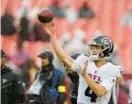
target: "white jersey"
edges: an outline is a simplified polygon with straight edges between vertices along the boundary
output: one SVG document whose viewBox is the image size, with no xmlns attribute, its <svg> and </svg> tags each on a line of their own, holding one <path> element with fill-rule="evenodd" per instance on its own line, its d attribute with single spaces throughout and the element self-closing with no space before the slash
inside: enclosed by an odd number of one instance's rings
<svg viewBox="0 0 132 104">
<path fill-rule="evenodd" d="M 96 67 L 95 63 L 91 61 L 90 61 L 88 57 L 84 55 L 81 55 L 73 62 L 72 69 L 78 73 L 79 75 L 79 83 L 78 94 L 78 98 L 77 100 L 78 104 L 108 104 L 111 94 L 112 90 L 112 88 L 116 83 L 116 79 L 121 76 L 120 69 L 119 71 L 120 67 L 119 66 L 111 64 L 112 63 L 108 62 L 104 65 L 101 67 Z M 85 81 L 82 75 L 81 74 L 81 70 L 85 61 L 87 61 L 88 59 L 88 66 L 86 71 L 94 81 L 100 84 L 105 87 L 108 93 L 105 95 L 101 97 L 97 97 L 92 91 L 89 87 L 87 83 Z"/>
<path fill-rule="evenodd" d="M 132 104 L 132 81 L 129 88 L 129 103 L 127 104 Z"/>
</svg>

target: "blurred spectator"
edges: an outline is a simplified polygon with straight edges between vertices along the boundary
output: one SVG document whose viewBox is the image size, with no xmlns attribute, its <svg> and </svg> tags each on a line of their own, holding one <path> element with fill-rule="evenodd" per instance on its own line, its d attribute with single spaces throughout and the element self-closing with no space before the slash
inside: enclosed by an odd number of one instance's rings
<svg viewBox="0 0 132 104">
<path fill-rule="evenodd" d="M 94 13 L 93 12 L 88 6 L 86 1 L 85 1 L 82 6 L 79 10 L 79 17 L 82 18 L 93 18 L 94 17 Z"/>
<path fill-rule="evenodd" d="M 22 7 L 18 11 L 17 13 L 19 14 L 16 14 L 16 20 L 18 21 L 16 21 L 18 28 L 19 33 L 20 35 L 20 39 L 24 41 L 24 40 L 37 41 L 41 41 L 39 40 L 45 41 L 49 41 L 49 37 L 46 33 L 42 28 L 42 26 L 39 22 L 37 18 L 37 14 L 39 10 L 39 9 L 43 8 L 43 0 L 38 0 L 34 7 L 31 10 L 29 7 L 31 2 L 28 1 L 30 0 L 22 0 Z"/>
<path fill-rule="evenodd" d="M 4 51 L 2 49 L 1 52 L 0 64 L 1 68 L 1 96 L 2 94 L 1 99 L 1 104 L 24 104 L 25 101 L 24 90 L 22 82 L 17 74 L 14 73 L 11 68 L 6 65 L 7 59 L 7 57 Z"/>
<path fill-rule="evenodd" d="M 122 24 L 132 26 L 132 5 L 129 5 L 128 8 L 127 13 L 122 17 L 121 22 Z"/>
<path fill-rule="evenodd" d="M 65 17 L 65 13 L 62 7 L 61 6 L 61 0 L 54 0 L 51 6 L 50 7 L 50 8 L 54 14 L 54 16 L 60 18 L 64 18 Z"/>
<path fill-rule="evenodd" d="M 23 46 L 23 41 L 20 40 L 18 43 L 17 50 L 10 58 L 14 64 L 21 66 L 22 64 L 26 63 L 26 61 L 30 59 L 30 57 L 28 53 L 24 51 Z"/>
<path fill-rule="evenodd" d="M 28 70 L 29 74 L 29 76 L 30 78 L 29 80 L 30 82 L 29 81 L 30 85 L 34 82 L 35 76 L 39 69 L 35 64 L 36 63 L 32 60 L 29 60 L 29 72 Z"/>
<path fill-rule="evenodd" d="M 67 31 L 63 33 L 60 40 L 60 43 L 63 48 L 70 42 L 71 38 L 70 34 L 71 36 L 70 32 Z"/>
<path fill-rule="evenodd" d="M 9 10 L 6 10 L 5 14 L 1 17 L 1 34 L 4 35 L 8 35 L 6 36 L 14 34 L 16 31 L 16 29 L 14 23 L 14 18 L 11 14 Z"/>
<path fill-rule="evenodd" d="M 52 62 L 53 62 L 54 57 L 52 53 L 53 52 L 51 52 L 47 50 L 45 50 L 45 51 L 41 53 L 38 57 L 42 58 L 41 59 L 41 69 L 36 75 L 34 83 L 32 84 L 28 91 L 28 104 L 55 104 L 53 103 L 58 104 L 64 104 L 64 103 L 66 99 L 66 94 L 65 79 L 64 74 L 59 70 L 55 68 Z"/>
<path fill-rule="evenodd" d="M 10 59 L 11 60 L 13 64 L 17 65 L 21 70 L 22 73 L 21 74 L 22 81 L 26 84 L 26 87 L 29 86 L 29 76 L 30 78 L 28 70 L 29 66 L 30 55 L 29 57 L 28 53 L 25 52 L 23 48 L 23 42 L 20 41 L 18 44 L 18 48 L 16 53 L 13 53 L 15 54 L 11 56 Z"/>
<path fill-rule="evenodd" d="M 39 40 L 46 42 L 50 41 L 49 40 L 49 36 L 44 30 L 42 26 L 43 25 L 37 22 L 39 21 L 36 21 L 33 27 L 33 32 L 35 39 L 35 41 L 41 41 Z"/>
<path fill-rule="evenodd" d="M 75 8 L 70 5 L 72 4 L 70 4 L 66 6 L 65 9 L 65 14 L 68 21 L 72 23 L 73 23 L 74 21 L 75 23 L 78 18 L 78 12 Z"/>
<path fill-rule="evenodd" d="M 79 28 L 76 29 L 74 35 L 75 33 L 73 40 L 67 44 L 64 48 L 72 52 L 80 53 L 81 52 L 86 52 L 87 51 L 86 46 L 85 33 L 84 31 Z"/>
<path fill-rule="evenodd" d="M 132 104 L 132 81 L 129 88 L 129 100 L 128 104 Z"/>
<path fill-rule="evenodd" d="M 20 19 L 19 32 L 20 38 L 22 41 L 29 40 L 30 32 L 29 28 L 30 24 L 30 23 L 25 13 L 24 16 L 23 15 L 21 19 Z"/>
<path fill-rule="evenodd" d="M 21 5 L 20 9 L 17 10 L 15 15 L 16 19 L 17 20 L 18 20 L 25 15 L 24 14 L 28 15 L 27 16 L 27 18 L 29 18 L 29 14 L 30 10 L 29 5 L 30 7 L 30 1 L 28 0 L 21 0 L 22 7 Z"/>
<path fill-rule="evenodd" d="M 120 65 L 121 64 L 121 60 L 118 53 L 118 47 L 117 49 L 116 44 L 113 51 L 113 52 L 109 60 L 110 62 L 116 65 Z"/>
<path fill-rule="evenodd" d="M 15 24 L 17 28 L 17 30 L 20 36 L 20 40 L 25 41 L 25 40 L 29 40 L 30 35 L 31 31 L 31 27 L 30 14 L 29 16 L 30 12 L 29 14 L 30 10 L 29 7 L 30 3 L 29 0 L 21 0 L 22 5 L 20 9 L 18 9 L 16 14 L 15 15 L 16 19 L 15 20 Z"/>
</svg>

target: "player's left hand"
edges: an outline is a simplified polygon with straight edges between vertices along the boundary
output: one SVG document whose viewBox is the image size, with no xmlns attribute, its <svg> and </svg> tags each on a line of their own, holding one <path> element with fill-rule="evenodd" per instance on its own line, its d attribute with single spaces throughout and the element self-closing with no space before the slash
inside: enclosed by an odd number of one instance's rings
<svg viewBox="0 0 132 104">
<path fill-rule="evenodd" d="M 83 76 L 86 72 L 88 64 L 88 60 L 84 62 L 82 70 L 82 74 Z"/>
</svg>

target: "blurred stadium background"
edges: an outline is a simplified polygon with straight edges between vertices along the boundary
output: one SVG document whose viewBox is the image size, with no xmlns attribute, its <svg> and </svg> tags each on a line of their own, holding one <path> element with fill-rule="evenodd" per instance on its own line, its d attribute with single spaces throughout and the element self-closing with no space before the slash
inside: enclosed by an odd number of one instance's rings
<svg viewBox="0 0 132 104">
<path fill-rule="evenodd" d="M 78 53 L 87 51 L 86 47 L 85 47 L 91 38 L 96 35 L 106 35 L 110 36 L 113 40 L 115 45 L 115 49 L 111 61 L 116 64 L 120 64 L 123 68 L 124 76 L 126 80 L 126 85 L 130 86 L 129 85 L 129 80 L 132 79 L 132 0 L 2 0 L 1 7 L 1 46 L 8 56 L 9 60 L 8 64 L 14 68 L 19 74 L 22 73 L 23 80 L 25 81 L 28 87 L 33 81 L 34 74 L 39 68 L 40 63 L 37 56 L 44 48 L 50 48 L 51 46 L 49 43 L 49 38 L 47 34 L 43 29 L 37 18 L 37 13 L 40 8 L 47 7 L 51 9 L 55 15 L 54 21 L 56 25 L 57 31 L 57 36 L 60 43 L 64 49 L 66 53 L 73 52 Z M 122 92 L 121 92 L 124 97 L 125 101 L 127 101 L 128 95 Z M 55 63 L 58 68 L 63 66 L 58 65 L 56 61 Z M 125 102 L 121 104 L 126 104 Z"/>
</svg>

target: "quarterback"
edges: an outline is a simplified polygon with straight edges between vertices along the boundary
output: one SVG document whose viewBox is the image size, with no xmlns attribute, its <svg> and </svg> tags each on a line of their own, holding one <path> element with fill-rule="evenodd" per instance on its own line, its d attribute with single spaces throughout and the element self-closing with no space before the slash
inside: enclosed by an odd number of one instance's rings
<svg viewBox="0 0 132 104">
<path fill-rule="evenodd" d="M 109 37 L 105 36 L 100 36 L 94 37 L 90 43 L 88 44 L 89 50 L 88 48 L 88 53 L 87 55 L 83 54 L 80 55 L 75 61 L 68 57 L 69 56 L 65 54 L 59 45 L 56 38 L 56 31 L 55 26 L 53 23 L 49 23 L 47 24 L 43 24 L 43 26 L 47 33 L 49 34 L 51 43 L 56 54 L 60 60 L 72 70 L 77 72 L 79 76 L 79 83 L 78 94 L 77 103 L 80 104 L 108 104 L 111 94 L 113 86 L 116 84 L 117 80 L 117 78 L 120 78 L 121 76 L 121 67 L 117 65 L 114 65 L 106 60 L 110 57 L 113 51 L 114 45 L 112 41 Z"/>
</svg>

